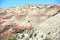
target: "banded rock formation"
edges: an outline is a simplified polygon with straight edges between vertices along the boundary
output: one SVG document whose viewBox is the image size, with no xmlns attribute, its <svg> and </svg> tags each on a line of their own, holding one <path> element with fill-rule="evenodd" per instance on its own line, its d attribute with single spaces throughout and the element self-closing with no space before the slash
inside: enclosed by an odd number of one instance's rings
<svg viewBox="0 0 60 40">
<path fill-rule="evenodd" d="M 59 17 L 60 13 L 60 5 L 22 5 L 24 6 L 20 6 L 15 8 L 6 8 L 2 9 L 1 7 L 0 12 L 0 40 L 56 40 L 60 40 L 59 37 L 60 39 L 60 15 Z M 13 39 L 14 38 L 10 38 L 10 37 L 14 36 L 16 37 Z"/>
</svg>

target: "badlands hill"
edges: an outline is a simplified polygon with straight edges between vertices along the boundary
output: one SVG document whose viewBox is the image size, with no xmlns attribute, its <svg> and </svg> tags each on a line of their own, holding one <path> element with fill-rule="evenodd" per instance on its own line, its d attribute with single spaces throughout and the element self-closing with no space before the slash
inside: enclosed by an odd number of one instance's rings
<svg viewBox="0 0 60 40">
<path fill-rule="evenodd" d="M 17 7 L 13 8 L 15 7 L 7 8 L 2 8 L 4 9 L 0 8 L 0 40 L 60 40 L 60 5 L 24 5 L 22 6 Z"/>
</svg>

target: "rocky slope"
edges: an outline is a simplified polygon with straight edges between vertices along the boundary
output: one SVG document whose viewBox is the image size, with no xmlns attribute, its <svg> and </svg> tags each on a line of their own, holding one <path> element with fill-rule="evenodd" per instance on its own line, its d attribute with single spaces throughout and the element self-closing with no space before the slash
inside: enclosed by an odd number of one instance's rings
<svg viewBox="0 0 60 40">
<path fill-rule="evenodd" d="M 8 8 L 0 9 L 0 40 L 60 40 L 60 5 L 22 5 L 24 6 L 20 6 L 15 8 Z"/>
</svg>

